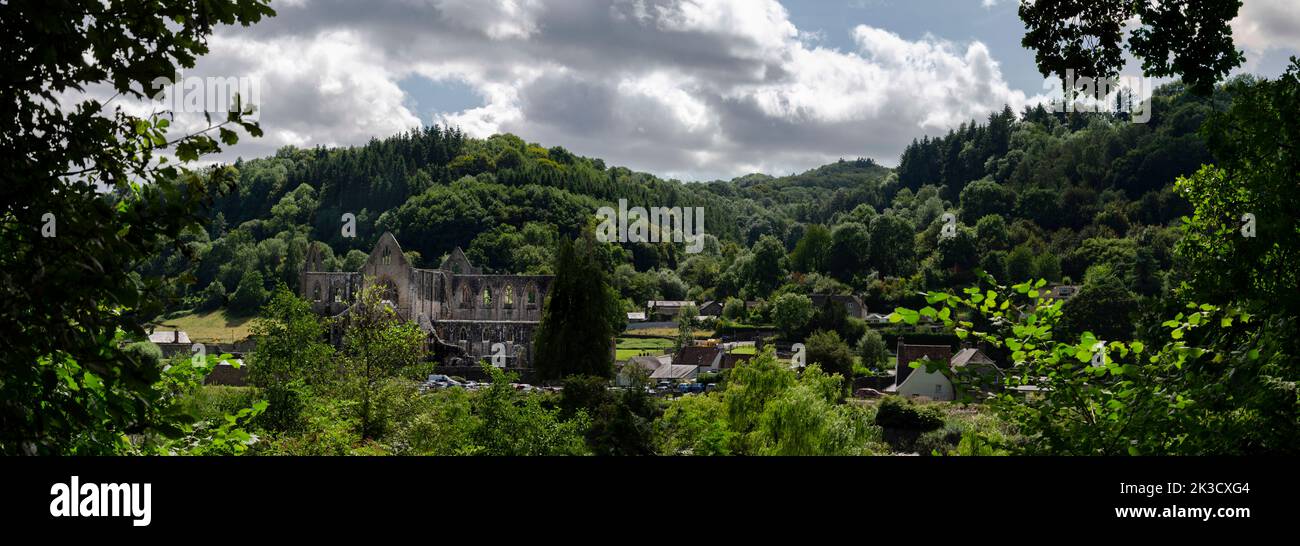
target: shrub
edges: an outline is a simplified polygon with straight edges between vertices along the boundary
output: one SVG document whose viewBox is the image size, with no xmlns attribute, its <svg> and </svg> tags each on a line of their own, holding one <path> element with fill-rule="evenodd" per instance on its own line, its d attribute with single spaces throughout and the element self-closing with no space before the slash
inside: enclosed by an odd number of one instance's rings
<svg viewBox="0 0 1300 546">
<path fill-rule="evenodd" d="M 226 304 L 227 292 L 225 287 L 219 280 L 215 280 L 200 292 L 200 301 L 198 307 L 198 311 L 210 311 L 220 308 Z"/>
<path fill-rule="evenodd" d="M 233 415 L 243 409 L 251 407 L 261 396 L 255 387 L 243 387 L 210 385 L 200 387 L 182 398 L 181 405 L 183 411 L 199 420 L 220 419 L 227 415 Z"/>
<path fill-rule="evenodd" d="M 748 311 L 744 301 L 736 298 L 729 298 L 726 302 L 723 309 L 723 317 L 733 321 L 744 321 L 748 316 Z"/>
<path fill-rule="evenodd" d="M 889 355 L 884 339 L 878 331 L 874 330 L 868 330 L 859 340 L 857 345 L 858 353 L 861 358 L 862 365 L 868 369 L 873 370 L 883 369 L 888 361 Z"/>
<path fill-rule="evenodd" d="M 878 426 L 889 428 L 924 432 L 934 430 L 944 426 L 943 414 L 936 408 L 919 405 L 914 402 L 897 397 L 887 397 L 881 403 L 877 412 L 875 421 Z"/>
<path fill-rule="evenodd" d="M 161 350 L 158 346 L 148 341 L 142 341 L 127 345 L 123 350 L 124 354 L 131 358 L 139 361 L 143 364 L 152 368 L 159 366 L 163 358 Z"/>
<path fill-rule="evenodd" d="M 823 370 L 830 374 L 838 373 L 847 381 L 853 377 L 853 354 L 849 347 L 836 332 L 818 331 L 808 338 L 806 347 L 808 364 L 819 364 Z"/>
<path fill-rule="evenodd" d="M 814 316 L 814 309 L 810 298 L 800 294 L 786 294 L 777 299 L 772 309 L 773 321 L 787 338 L 797 337 Z"/>
</svg>

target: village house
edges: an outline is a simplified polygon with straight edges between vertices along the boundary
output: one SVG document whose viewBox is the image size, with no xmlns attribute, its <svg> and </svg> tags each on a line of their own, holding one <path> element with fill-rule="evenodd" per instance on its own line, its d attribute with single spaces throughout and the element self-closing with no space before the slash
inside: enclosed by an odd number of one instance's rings
<svg viewBox="0 0 1300 546">
<path fill-rule="evenodd" d="M 1046 297 L 1052 300 L 1066 300 L 1070 299 L 1079 293 L 1082 287 L 1077 285 L 1054 285 L 1049 287 Z"/>
<path fill-rule="evenodd" d="M 696 302 L 692 301 L 656 301 L 652 300 L 647 302 L 646 306 L 648 315 L 658 320 L 674 320 L 685 308 L 697 306 Z"/>
<path fill-rule="evenodd" d="M 655 371 L 664 366 L 671 365 L 672 361 L 671 355 L 662 355 L 660 356 L 641 356 L 633 357 L 625 362 L 621 363 L 615 377 L 615 385 L 621 387 L 627 387 L 633 385 L 633 373 L 638 370 L 647 377 L 651 377 Z"/>
<path fill-rule="evenodd" d="M 836 295 L 814 294 L 809 296 L 815 309 L 820 309 L 826 306 L 828 301 L 843 307 L 847 316 L 859 319 L 865 319 L 867 316 L 867 308 L 863 301 L 857 296 L 849 295 Z"/>
<path fill-rule="evenodd" d="M 723 315 L 724 302 L 717 300 L 706 301 L 698 310 L 700 316 L 705 317 L 718 317 Z"/>
<path fill-rule="evenodd" d="M 689 346 L 681 348 L 673 358 L 673 364 L 695 366 L 707 371 L 717 371 L 721 369 L 722 360 L 725 353 L 723 348 L 716 346 Z"/>
<path fill-rule="evenodd" d="M 666 380 L 676 382 L 688 382 L 693 381 L 697 378 L 701 367 L 688 365 L 669 364 L 658 367 L 651 375 L 650 379 L 655 382 Z"/>
<path fill-rule="evenodd" d="M 724 354 L 720 365 L 723 370 L 734 368 L 747 362 L 753 359 L 757 355 L 751 354 L 728 353 Z"/>
<path fill-rule="evenodd" d="M 994 361 L 977 348 L 964 347 L 954 355 L 951 347 L 946 345 L 907 345 L 900 337 L 897 351 L 897 359 L 894 384 L 886 388 L 886 393 L 893 393 L 905 398 L 922 397 L 934 400 L 950 401 L 955 399 L 963 385 L 941 370 L 930 372 L 924 365 L 924 361 L 947 361 L 951 370 L 970 368 L 984 385 L 989 385 L 1002 376 Z M 923 362 L 916 368 L 910 367 L 913 362 Z M 967 385 L 972 388 L 980 388 L 982 385 Z"/>
</svg>

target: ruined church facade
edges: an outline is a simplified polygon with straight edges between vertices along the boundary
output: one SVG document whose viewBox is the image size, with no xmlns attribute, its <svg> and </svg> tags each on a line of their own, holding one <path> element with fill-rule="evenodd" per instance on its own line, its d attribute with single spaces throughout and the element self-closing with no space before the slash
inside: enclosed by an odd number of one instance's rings
<svg viewBox="0 0 1300 546">
<path fill-rule="evenodd" d="M 470 365 L 503 353 L 507 368 L 530 368 L 533 360 L 533 336 L 541 319 L 543 303 L 552 283 L 553 276 L 531 275 L 491 275 L 472 265 L 460 248 L 456 248 L 437 269 L 416 268 L 409 264 L 393 234 L 384 233 L 359 272 L 325 271 L 320 247 L 313 245 L 308 252 L 300 280 L 300 296 L 311 302 L 314 312 L 332 317 L 349 311 L 361 291 L 373 283 L 382 287 L 383 299 L 390 304 L 401 318 L 414 322 L 426 333 L 432 354 L 448 365 Z"/>
</svg>

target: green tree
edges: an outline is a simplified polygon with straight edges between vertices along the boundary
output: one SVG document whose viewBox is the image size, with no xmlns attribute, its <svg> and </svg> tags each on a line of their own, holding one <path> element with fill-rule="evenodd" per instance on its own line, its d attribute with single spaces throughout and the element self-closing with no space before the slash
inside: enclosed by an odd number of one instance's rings
<svg viewBox="0 0 1300 546">
<path fill-rule="evenodd" d="M 907 220 L 895 214 L 885 213 L 873 219 L 870 229 L 870 262 L 882 276 L 904 276 L 910 274 L 915 268 L 914 226 Z"/>
<path fill-rule="evenodd" d="M 880 370 L 884 369 L 888 361 L 889 355 L 887 347 L 883 338 L 877 330 L 873 329 L 869 329 L 864 334 L 857 344 L 858 355 L 860 356 L 862 365 L 871 370 Z"/>
<path fill-rule="evenodd" d="M 1300 276 L 1294 267 L 1300 254 L 1300 222 L 1294 213 L 1297 164 L 1296 142 L 1300 139 L 1300 100 L 1300 61 L 1293 57 L 1286 73 L 1275 81 L 1239 81 L 1229 85 L 1236 98 L 1229 110 L 1212 115 L 1202 127 L 1217 163 L 1177 182 L 1178 190 L 1195 208 L 1176 251 L 1189 273 L 1187 297 L 1230 314 L 1218 320 L 1200 320 L 1202 345 L 1209 352 L 1190 367 L 1188 374 L 1201 381 L 1209 394 L 1198 401 L 1212 415 L 1220 417 L 1207 432 L 1217 453 L 1300 453 L 1300 402 L 1293 387 L 1300 378 L 1300 336 L 1295 335 L 1300 307 Z M 1182 320 L 1189 323 L 1196 314 L 1190 313 Z"/>
<path fill-rule="evenodd" d="M 356 303 L 342 321 L 344 374 L 342 388 L 346 396 L 355 401 L 355 414 L 358 421 L 358 432 L 363 440 L 379 438 L 385 434 L 390 423 L 383 418 L 388 409 L 384 404 L 390 400 L 380 395 L 390 380 L 398 377 L 401 371 L 415 366 L 424 361 L 426 335 L 415 323 L 402 320 L 391 306 L 384 302 L 383 285 L 371 284 L 360 292 Z"/>
<path fill-rule="evenodd" d="M 855 275 L 865 275 L 869 264 L 868 260 L 871 250 L 871 238 L 867 227 L 862 224 L 854 222 L 849 222 L 835 226 L 831 233 L 832 240 L 826 263 L 828 272 L 837 279 L 846 282 L 852 281 Z"/>
<path fill-rule="evenodd" d="M 587 435 L 588 446 L 594 454 L 612 456 L 631 456 L 654 455 L 655 447 L 653 422 L 662 413 L 657 402 L 647 391 L 647 379 L 642 375 L 636 375 L 631 388 L 613 391 L 608 388 L 609 381 L 602 378 L 571 376 L 565 381 L 560 402 L 561 416 L 566 419 L 574 419 L 584 415 L 591 419 Z"/>
<path fill-rule="evenodd" d="M 207 36 L 221 25 L 250 24 L 274 13 L 262 0 L 216 0 L 200 4 L 175 1 L 132 3 L 76 2 L 54 6 L 44 2 L 6 2 L 0 9 L 0 30 L 8 57 L 0 97 L 7 110 L 0 120 L 0 151 L 5 166 L 0 183 L 0 296 L 6 305 L 0 347 L 0 454 L 106 453 L 122 449 L 121 437 L 161 427 L 177 433 L 148 392 L 164 375 L 160 368 L 126 354 L 118 343 L 119 331 L 131 339 L 143 339 L 143 325 L 162 312 L 170 286 L 158 274 L 132 274 L 168 245 L 178 249 L 181 233 L 202 223 L 202 208 L 233 181 L 235 170 L 228 168 L 188 169 L 199 157 L 236 142 L 238 126 L 257 137 L 261 131 L 239 107 L 218 124 L 192 135 L 168 135 L 169 121 L 165 116 L 139 117 L 127 113 L 124 101 L 145 99 L 160 78 L 174 78 L 178 68 L 193 67 L 196 57 L 207 52 Z M 125 99 L 115 106 L 80 91 L 104 85 Z M 157 159 L 166 152 L 180 161 L 160 166 Z"/>
<path fill-rule="evenodd" d="M 803 294 L 783 294 L 774 301 L 772 311 L 772 319 L 774 323 L 787 339 L 793 339 L 799 337 L 805 327 L 813 317 L 814 309 L 811 299 Z"/>
<path fill-rule="evenodd" d="M 1203 93 L 1209 93 L 1216 81 L 1241 64 L 1245 57 L 1233 46 L 1231 22 L 1237 16 L 1241 0 L 1153 1 L 1109 0 L 1063 0 L 1052 2 L 1026 2 L 1020 4 L 1019 15 L 1028 30 L 1021 45 L 1035 52 L 1036 62 L 1043 75 L 1065 76 L 1067 70 L 1074 70 L 1077 76 L 1098 78 L 1114 76 L 1125 66 L 1123 34 L 1130 24 L 1134 25 L 1128 41 L 1128 52 L 1141 61 L 1146 75 L 1162 77 L 1180 76 L 1187 84 Z"/>
<path fill-rule="evenodd" d="M 1060 259 L 1054 254 L 1048 252 L 1037 257 L 1034 262 L 1034 277 L 1044 279 L 1050 282 L 1059 282 L 1062 278 L 1062 272 Z"/>
<path fill-rule="evenodd" d="M 975 227 L 979 248 L 982 253 L 998 250 L 1006 250 L 1008 243 L 1008 230 L 1006 222 L 1003 216 L 995 215 L 987 215 L 979 219 Z"/>
<path fill-rule="evenodd" d="M 978 180 L 967 185 L 961 192 L 960 196 L 962 221 L 972 225 L 980 219 L 990 215 L 999 216 L 1005 216 L 1011 212 L 1016 202 L 1016 196 L 1014 192 L 991 180 Z"/>
<path fill-rule="evenodd" d="M 790 255 L 789 259 L 791 269 L 802 273 L 820 272 L 825 271 L 828 257 L 831 251 L 831 232 L 826 227 L 819 224 L 810 224 Z"/>
<path fill-rule="evenodd" d="M 748 310 L 744 301 L 737 298 L 728 298 L 723 309 L 723 317 L 729 320 L 740 321 L 745 321 L 748 317 Z"/>
<path fill-rule="evenodd" d="M 839 374 L 842 378 L 849 379 L 853 377 L 853 353 L 847 343 L 843 341 L 837 332 L 831 331 L 818 331 L 810 335 L 806 343 L 806 355 L 808 364 L 818 364 L 825 372 L 833 374 Z M 848 387 L 847 380 L 844 385 Z"/>
<path fill-rule="evenodd" d="M 1003 386 L 1032 388 L 1039 394 L 1027 397 L 1004 391 L 994 396 L 990 405 L 1019 429 L 1027 443 L 998 446 L 1028 453 L 1079 455 L 1160 454 L 1213 454 L 1258 452 L 1293 453 L 1297 448 L 1295 439 L 1257 428 L 1272 419 L 1242 408 L 1243 403 L 1224 399 L 1222 365 L 1237 359 L 1260 362 L 1276 346 L 1255 336 L 1250 343 L 1265 342 L 1248 350 L 1230 340 L 1254 328 L 1255 317 L 1238 309 L 1205 304 L 1188 304 L 1185 311 L 1162 325 L 1164 332 L 1152 347 L 1140 341 L 1102 340 L 1088 331 L 1078 338 L 1064 339 L 1056 333 L 1064 301 L 1049 299 L 1044 280 L 1010 287 L 972 287 L 961 296 L 945 293 L 927 293 L 928 308 L 918 311 L 899 309 L 894 317 L 913 324 L 920 315 L 938 316 L 961 339 L 969 338 L 1009 351 L 1011 367 L 1004 370 Z M 988 377 L 975 374 L 969 369 L 950 370 L 942 360 L 927 365 L 971 384 L 989 384 Z M 959 319 L 966 312 L 980 321 Z M 1215 332 L 1218 328 L 1241 329 L 1235 332 Z M 1287 403 L 1295 404 L 1292 390 Z"/>
<path fill-rule="evenodd" d="M 1013 250 L 1006 258 L 1005 267 L 1008 280 L 1014 282 L 1020 282 L 1028 280 L 1034 275 L 1035 255 L 1029 247 L 1022 245 Z"/>
<path fill-rule="evenodd" d="M 677 335 L 674 341 L 674 353 L 685 347 L 690 346 L 694 341 L 694 334 L 695 322 L 699 315 L 698 310 L 694 305 L 687 305 L 679 311 L 677 318 Z"/>
<path fill-rule="evenodd" d="M 1118 278 L 1112 275 L 1088 283 L 1076 295 L 1065 302 L 1061 309 L 1062 316 L 1057 331 L 1067 339 L 1074 339 L 1090 331 L 1101 340 L 1128 340 L 1133 338 L 1134 324 L 1133 317 L 1137 301 Z"/>
<path fill-rule="evenodd" d="M 611 346 L 617 332 L 611 318 L 611 314 L 622 314 L 617 294 L 610 285 L 606 271 L 597 257 L 597 243 L 593 234 L 587 230 L 575 241 L 562 241 L 556 259 L 556 276 L 546 300 L 542 319 L 535 336 L 536 357 L 533 363 L 542 379 L 560 379 L 574 374 L 608 378 L 613 376 L 613 357 Z"/>
<path fill-rule="evenodd" d="M 235 314 L 246 316 L 254 314 L 264 303 L 268 297 L 268 292 L 265 288 L 263 277 L 260 271 L 255 269 L 245 273 L 241 279 L 236 290 L 230 297 L 230 311 Z"/>
<path fill-rule="evenodd" d="M 752 250 L 753 258 L 749 266 L 747 284 L 753 293 L 765 295 L 771 293 L 781 282 L 785 275 L 785 270 L 783 264 L 786 252 L 780 240 L 770 235 L 765 235 L 756 242 Z"/>
<path fill-rule="evenodd" d="M 200 294 L 200 301 L 198 309 L 204 311 L 208 311 L 218 309 L 225 305 L 227 296 L 226 288 L 220 281 L 214 280 L 208 286 L 204 288 Z"/>
<path fill-rule="evenodd" d="M 983 255 L 979 267 L 987 274 L 997 279 L 1005 280 L 1007 277 L 1006 260 L 1009 254 L 1004 251 L 993 251 Z"/>
<path fill-rule="evenodd" d="M 569 419 L 562 418 L 561 409 L 549 409 L 543 406 L 539 396 L 521 395 L 511 383 L 518 378 L 513 374 L 484 364 L 484 369 L 491 378 L 490 386 L 473 399 L 473 411 L 476 417 L 472 432 L 474 443 L 473 453 L 492 456 L 537 456 L 582 455 L 588 453 L 585 436 L 591 421 L 583 410 Z"/>
<path fill-rule="evenodd" d="M 939 237 L 938 248 L 939 263 L 943 268 L 965 271 L 971 270 L 978 265 L 979 255 L 979 249 L 976 234 L 970 228 L 960 227 L 952 237 Z"/>
<path fill-rule="evenodd" d="M 269 404 L 267 410 L 259 416 L 259 423 L 265 428 L 275 431 L 295 431 L 301 428 L 301 413 L 313 386 L 324 386 L 332 381 L 334 371 L 331 367 L 334 354 L 333 347 L 324 342 L 326 329 L 312 309 L 310 303 L 299 298 L 284 285 L 280 285 L 251 328 L 251 333 L 257 340 L 257 349 L 248 356 L 248 381 L 260 388 Z"/>
</svg>

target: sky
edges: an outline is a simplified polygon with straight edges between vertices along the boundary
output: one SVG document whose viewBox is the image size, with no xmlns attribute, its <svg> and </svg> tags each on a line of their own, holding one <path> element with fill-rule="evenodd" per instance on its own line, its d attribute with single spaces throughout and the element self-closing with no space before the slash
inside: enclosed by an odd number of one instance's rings
<svg viewBox="0 0 1300 546">
<path fill-rule="evenodd" d="M 184 76 L 246 77 L 257 81 L 262 139 L 245 138 L 220 158 L 267 156 L 282 146 L 352 146 L 418 126 L 455 125 L 477 138 L 507 132 L 548 147 L 560 145 L 578 154 L 680 180 L 726 179 L 755 172 L 779 175 L 799 172 L 842 158 L 868 157 L 891 167 L 912 138 L 937 134 L 1010 104 L 1017 111 L 1048 93 L 1030 52 L 1018 45 L 1025 29 L 1017 17 L 1015 0 L 340 0 L 284 0 L 271 3 L 279 15 L 250 27 L 223 27 L 210 39 L 211 52 Z M 1237 46 L 1247 54 L 1244 70 L 1272 78 L 1283 71 L 1289 55 L 1300 55 L 1300 13 L 1295 0 L 1247 0 L 1233 26 Z"/>
</svg>

